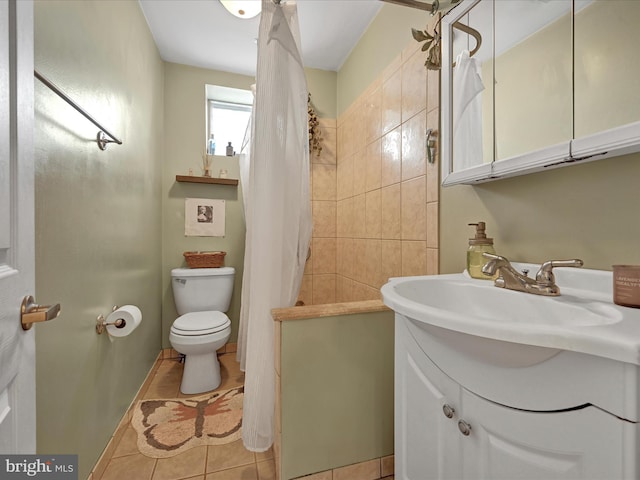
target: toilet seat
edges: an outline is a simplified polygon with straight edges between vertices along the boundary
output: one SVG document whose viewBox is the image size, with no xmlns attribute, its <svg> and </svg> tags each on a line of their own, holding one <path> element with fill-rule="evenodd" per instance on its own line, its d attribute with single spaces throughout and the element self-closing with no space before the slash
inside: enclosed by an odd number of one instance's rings
<svg viewBox="0 0 640 480">
<path fill-rule="evenodd" d="M 184 336 L 196 336 L 207 335 L 225 330 L 229 327 L 231 323 L 229 319 L 224 313 L 217 311 L 203 311 L 201 312 L 189 312 L 177 318 L 174 322 L 171 328 L 171 333 Z"/>
</svg>

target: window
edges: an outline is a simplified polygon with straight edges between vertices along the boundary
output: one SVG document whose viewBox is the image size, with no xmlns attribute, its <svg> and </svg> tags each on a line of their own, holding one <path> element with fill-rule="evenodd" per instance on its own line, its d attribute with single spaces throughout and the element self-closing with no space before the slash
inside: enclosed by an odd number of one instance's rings
<svg viewBox="0 0 640 480">
<path fill-rule="evenodd" d="M 230 142 L 235 152 L 239 154 L 252 111 L 252 95 L 250 91 L 207 85 L 207 141 L 213 133 L 215 142 L 215 155 L 226 155 L 226 147 Z"/>
</svg>

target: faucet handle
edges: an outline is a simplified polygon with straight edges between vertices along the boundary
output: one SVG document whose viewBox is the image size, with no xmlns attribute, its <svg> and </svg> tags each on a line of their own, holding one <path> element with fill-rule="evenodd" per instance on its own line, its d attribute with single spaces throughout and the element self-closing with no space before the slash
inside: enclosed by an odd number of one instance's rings
<svg viewBox="0 0 640 480">
<path fill-rule="evenodd" d="M 540 268 L 536 275 L 536 282 L 542 285 L 555 285 L 555 277 L 552 270 L 556 267 L 582 267 L 584 263 L 581 259 L 572 259 L 570 260 L 555 260 L 544 262 Z"/>
<path fill-rule="evenodd" d="M 497 270 L 497 269 L 501 267 L 510 266 L 509 260 L 499 255 L 484 252 L 483 255 L 488 261 L 483 265 L 481 270 L 485 275 L 489 276 L 493 276 Z"/>
</svg>

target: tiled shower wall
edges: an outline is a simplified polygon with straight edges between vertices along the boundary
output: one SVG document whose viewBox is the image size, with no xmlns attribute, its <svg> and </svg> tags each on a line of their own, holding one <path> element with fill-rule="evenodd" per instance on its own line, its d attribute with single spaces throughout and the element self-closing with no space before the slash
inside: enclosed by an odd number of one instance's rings
<svg viewBox="0 0 640 480">
<path fill-rule="evenodd" d="M 322 120 L 323 154 L 319 157 L 312 156 L 312 196 L 314 229 L 311 257 L 307 263 L 300 298 L 307 304 L 315 304 L 380 299 L 379 289 L 390 277 L 438 273 L 438 224 L 439 180 L 438 157 L 433 165 L 427 162 L 425 132 L 428 127 L 437 132 L 439 128 L 439 72 L 424 69 L 425 56 L 417 42 L 412 42 L 337 120 L 337 129 L 331 120 Z"/>
<path fill-rule="evenodd" d="M 336 119 L 320 119 L 320 128 L 322 139 L 322 150 L 319 156 L 315 152 L 310 153 L 311 178 L 310 187 L 312 203 L 313 223 L 313 230 L 311 246 L 311 255 L 307 261 L 299 298 L 307 305 L 314 304 L 336 303 L 336 175 L 337 171 L 336 136 Z"/>
</svg>

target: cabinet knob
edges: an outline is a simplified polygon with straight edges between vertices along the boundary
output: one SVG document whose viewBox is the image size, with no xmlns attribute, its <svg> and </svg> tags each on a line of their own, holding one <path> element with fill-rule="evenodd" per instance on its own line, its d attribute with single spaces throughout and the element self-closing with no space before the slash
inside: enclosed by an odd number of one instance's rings
<svg viewBox="0 0 640 480">
<path fill-rule="evenodd" d="M 442 407 L 444 415 L 448 418 L 452 418 L 455 412 L 455 409 L 449 405 L 447 404 L 446 404 Z"/>
<path fill-rule="evenodd" d="M 471 427 L 468 423 L 461 419 L 458 423 L 458 427 L 461 433 L 466 436 L 469 436 L 471 432 Z"/>
</svg>

